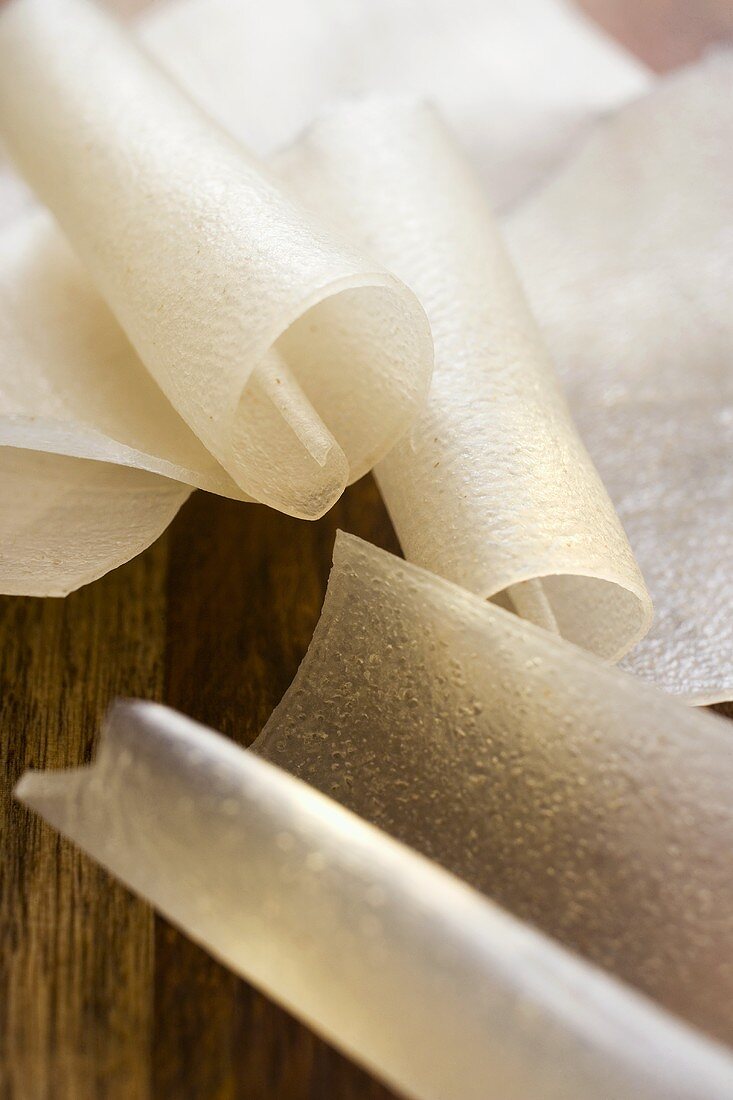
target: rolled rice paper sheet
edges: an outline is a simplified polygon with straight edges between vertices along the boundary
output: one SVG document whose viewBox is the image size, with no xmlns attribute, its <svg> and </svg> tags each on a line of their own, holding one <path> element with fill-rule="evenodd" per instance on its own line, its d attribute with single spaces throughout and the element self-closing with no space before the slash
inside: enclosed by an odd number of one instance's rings
<svg viewBox="0 0 733 1100">
<path fill-rule="evenodd" d="M 627 669 L 694 703 L 713 703 L 733 698 L 733 260 L 733 102 L 733 53 L 723 52 L 663 80 L 652 94 L 604 123 L 576 157 L 547 186 L 504 223 L 510 248 L 567 390 L 574 418 L 620 514 L 655 603 L 656 621 L 650 633 L 625 661 Z"/>
<path fill-rule="evenodd" d="M 729 1043 L 733 1038 L 733 807 L 733 756 L 729 725 L 721 718 L 692 710 L 589 654 L 446 581 L 347 535 L 339 535 L 324 610 L 307 654 L 292 685 L 255 744 L 256 750 L 461 876 L 508 909 L 635 986 L 692 1023 Z"/>
<path fill-rule="evenodd" d="M 721 562 L 731 558 L 728 383 L 719 366 L 728 361 L 729 295 L 718 278 L 729 236 L 724 192 L 730 174 L 724 158 L 731 145 L 726 122 L 729 82 L 720 59 L 717 81 L 701 72 L 672 76 L 648 102 L 630 108 L 593 139 L 576 167 L 568 166 L 554 187 L 505 224 L 511 248 L 568 392 L 574 417 L 628 530 L 658 608 L 657 624 L 629 659 L 626 667 L 695 702 L 716 702 L 733 696 L 730 600 Z M 326 1 L 303 8 L 294 0 L 275 0 L 254 10 L 233 0 L 184 0 L 159 7 L 144 20 L 143 35 L 162 61 L 235 134 L 262 151 L 291 136 L 334 96 L 385 89 L 429 96 L 438 103 L 498 203 L 514 200 L 579 143 L 592 115 L 610 111 L 649 88 L 649 73 L 563 2 L 491 3 L 469 0 L 453 5 L 363 1 L 344 19 Z M 516 593 L 539 621 L 547 609 L 535 585 Z M 249 111 L 253 88 L 268 90 L 257 111 Z M 693 401 L 669 399 L 691 387 Z M 297 95 L 281 95 L 284 86 L 297 88 Z M 682 224 L 690 240 L 683 246 Z"/>
<path fill-rule="evenodd" d="M 190 467 L 184 471 L 180 463 L 203 460 L 200 470 L 210 469 L 213 483 L 227 476 L 179 419 L 138 361 L 136 379 L 117 368 L 131 356 L 130 345 L 72 257 L 73 279 L 55 277 L 71 254 L 59 234 L 48 234 L 48 216 L 39 212 L 10 226 L 0 237 L 0 589 L 10 595 L 63 596 L 136 556 L 161 534 L 189 493 Z M 140 425 L 154 425 L 160 434 L 177 421 L 194 446 L 176 453 L 178 466 L 134 449 L 146 436 Z M 114 438 L 121 409 L 129 409 L 127 445 Z M 8 198 L 6 177 L 0 177 L 0 201 Z M 35 250 L 39 236 L 45 237 L 50 248 Z M 26 357 L 26 338 L 33 341 L 33 355 Z M 79 416 L 79 409 L 89 410 L 86 424 Z M 204 476 L 198 483 L 214 488 Z"/>
<path fill-rule="evenodd" d="M 128 704 L 112 711 L 94 766 L 69 772 L 25 774 L 16 795 L 209 950 L 401 1092 L 415 1100 L 581 1100 L 602 1095 L 607 1100 L 727 1100 L 733 1078 L 733 1063 L 728 1054 L 634 993 L 501 910 L 449 874 L 286 773 L 171 711 L 154 705 Z"/>
<path fill-rule="evenodd" d="M 0 444 L 138 467 L 187 484 L 232 496 L 244 496 L 176 412 L 141 363 L 115 319 L 46 212 L 37 211 L 6 229 L 0 236 Z"/>
<path fill-rule="evenodd" d="M 360 5 L 345 22 L 325 4 L 305 10 L 284 0 L 252 11 L 231 0 L 160 4 L 138 22 L 146 45 L 234 136 L 264 152 L 298 130 L 331 97 L 384 85 L 436 96 L 490 180 L 497 198 L 508 198 L 532 182 L 588 122 L 589 117 L 638 93 L 649 82 L 645 70 L 563 3 L 529 1 L 513 6 L 467 2 L 447 13 L 443 5 Z M 133 465 L 231 496 L 247 498 L 158 390 L 87 275 L 47 218 L 37 215 L 0 240 L 0 443 Z M 325 500 L 344 468 L 330 434 L 313 416 L 298 384 L 281 359 L 262 381 L 257 367 L 248 386 L 247 408 L 258 410 L 267 430 L 249 432 L 248 444 L 266 460 L 249 483 L 254 493 L 298 510 L 304 490 L 311 511 L 319 507 L 312 499 L 314 467 L 287 425 L 295 426 L 317 461 L 330 454 L 331 468 L 320 478 Z M 3 222 L 28 203 L 25 190 L 5 169 L 3 181 Z M 515 602 L 536 618 L 547 613 L 542 593 L 531 583 L 515 590 Z M 295 501 L 283 502 L 283 484 L 296 481 Z M 298 95 L 281 96 L 281 87 L 297 84 Z M 323 64 L 323 42 L 329 41 L 330 62 Z M 272 471 L 269 486 L 261 483 L 266 470 Z M 43 555 L 42 540 L 33 552 Z"/>
<path fill-rule="evenodd" d="M 158 538 L 191 491 L 188 483 L 214 489 L 230 480 L 175 413 L 142 366 L 60 235 L 49 230 L 49 218 L 39 211 L 10 223 L 0 235 L 0 591 L 9 595 L 63 596 L 130 560 Z M 144 448 L 147 426 L 158 435 L 190 440 L 191 445 L 173 451 L 174 461 L 164 462 L 135 448 L 137 443 Z M 14 190 L 9 176 L 0 175 L 0 200 L 4 211 L 13 204 Z M 131 362 L 137 369 L 135 378 L 126 370 Z M 129 431 L 116 432 L 122 422 Z"/>
<path fill-rule="evenodd" d="M 351 0 L 347 11 L 333 0 L 258 0 L 243 5 L 239 0 L 176 0 L 158 5 L 140 21 L 141 35 L 169 71 L 237 138 L 264 155 L 289 142 L 327 106 L 340 99 L 379 92 L 431 99 L 438 107 L 468 152 L 495 204 L 503 205 L 536 184 L 586 132 L 592 119 L 643 93 L 650 84 L 649 70 L 610 39 L 567 0 L 452 0 Z"/>
<path fill-rule="evenodd" d="M 609 498 L 574 427 L 555 374 L 479 184 L 451 137 L 430 109 L 402 100 L 375 98 L 329 113 L 275 161 L 275 168 L 303 201 L 338 220 L 339 227 L 364 242 L 418 293 L 431 322 L 437 360 L 427 407 L 409 434 L 376 468 L 377 479 L 406 557 L 486 598 L 505 592 L 518 612 L 609 659 L 619 658 L 649 627 L 652 611 L 644 583 Z"/>
<path fill-rule="evenodd" d="M 168 525 L 190 492 L 188 487 L 148 472 L 105 463 L 0 446 L 0 574 L 3 592 L 12 595 L 63 596 L 130 560 L 149 546 Z"/>
<path fill-rule="evenodd" d="M 148 370 L 196 436 L 243 492 L 298 516 L 313 518 L 329 508 L 348 481 L 362 475 L 404 433 L 425 398 L 431 372 L 432 348 L 427 322 L 414 296 L 376 263 L 331 234 L 284 195 L 267 171 L 189 100 L 117 24 L 85 0 L 14 0 L 0 15 L 0 131 L 23 174 L 56 218 Z M 164 446 L 161 458 L 171 461 L 171 447 Z M 279 346 L 287 333 L 287 358 Z"/>
<path fill-rule="evenodd" d="M 141 461 L 141 456 L 99 432 L 99 425 L 81 427 L 73 410 L 76 401 L 113 405 L 126 400 L 125 380 L 115 374 L 118 357 L 126 355 L 127 342 L 120 332 L 116 343 L 107 339 L 116 326 L 74 261 L 78 279 L 67 285 L 53 282 L 57 261 L 66 248 L 58 234 L 54 235 L 60 251 L 45 255 L 48 265 L 40 276 L 18 259 L 34 255 L 25 245 L 39 231 L 46 231 L 46 216 L 38 213 L 24 220 L 18 220 L 0 235 L 0 562 L 0 591 L 9 595 L 64 596 L 136 556 L 161 534 L 191 491 L 187 485 L 137 469 L 122 469 L 121 464 L 140 467 L 177 477 L 169 465 Z M 172 410 L 142 367 L 131 426 L 153 409 L 162 421 Z M 22 336 L 25 328 L 45 352 L 50 370 L 40 375 L 23 355 Z M 103 360 L 91 376 L 77 375 L 78 351 L 96 343 Z M 69 362 L 73 369 L 69 376 L 55 370 L 61 359 L 58 332 L 68 335 Z M 0 173 L 0 200 L 4 209 L 11 208 L 15 192 L 8 176 Z M 77 307 L 86 294 L 95 304 L 85 313 Z M 45 298 L 37 292 L 44 285 L 52 292 Z M 77 325 L 81 316 L 88 320 L 87 327 Z M 107 459 L 103 461 L 83 461 L 79 458 Z"/>
</svg>

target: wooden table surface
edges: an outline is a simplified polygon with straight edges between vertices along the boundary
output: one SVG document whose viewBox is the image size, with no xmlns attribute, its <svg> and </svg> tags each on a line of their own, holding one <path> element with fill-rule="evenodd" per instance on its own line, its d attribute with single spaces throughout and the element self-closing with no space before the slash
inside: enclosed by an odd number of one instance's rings
<svg viewBox="0 0 733 1100">
<path fill-rule="evenodd" d="M 115 695 L 161 700 L 246 745 L 252 741 L 292 679 L 316 623 L 326 585 L 335 530 L 340 527 L 396 552 L 397 542 L 371 477 L 352 487 L 328 516 L 314 524 L 293 520 L 260 506 L 244 506 L 199 492 L 190 499 L 163 538 L 135 561 L 63 600 L 0 599 L 0 821 L 3 829 L 0 886 L 0 1100 L 375 1100 L 393 1095 L 181 935 L 9 796 L 23 769 L 69 767 L 91 759 L 103 709 Z M 646 56 L 660 68 L 697 54 L 705 41 L 720 37 L 731 20 L 728 0 L 713 0 L 699 7 L 683 0 L 586 0 L 586 4 L 609 28 L 646 47 Z"/>
</svg>

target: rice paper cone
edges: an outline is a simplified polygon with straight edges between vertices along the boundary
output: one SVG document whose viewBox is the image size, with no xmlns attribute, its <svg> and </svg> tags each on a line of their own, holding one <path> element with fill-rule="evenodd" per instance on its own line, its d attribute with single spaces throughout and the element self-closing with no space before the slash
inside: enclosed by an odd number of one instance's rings
<svg viewBox="0 0 733 1100">
<path fill-rule="evenodd" d="M 15 794 L 209 950 L 405 1095 L 420 1100 L 522 1100 L 535 1095 L 554 1100 L 602 1096 L 607 1100 L 722 1100 L 730 1095 L 733 1065 L 727 1054 L 629 990 L 519 922 L 445 872 L 286 773 L 171 711 L 154 705 L 130 704 L 113 709 L 94 766 L 69 772 L 26 773 Z"/>
<path fill-rule="evenodd" d="M 574 427 L 556 377 L 480 186 L 465 160 L 431 109 L 407 101 L 377 98 L 328 113 L 274 163 L 300 199 L 337 220 L 340 228 L 361 240 L 405 280 L 418 295 L 430 317 L 437 363 L 425 411 L 408 434 L 376 468 L 377 481 L 407 558 L 487 598 L 505 592 L 523 614 L 607 658 L 616 660 L 648 629 L 652 606 L 613 506 Z"/>
<path fill-rule="evenodd" d="M 432 352 L 427 322 L 413 295 L 376 263 L 334 236 L 286 197 L 266 170 L 178 89 L 115 22 L 84 0 L 16 0 L 0 15 L 0 132 L 23 174 L 53 213 L 148 370 L 182 418 L 243 492 L 296 515 L 314 518 L 336 500 L 347 481 L 360 477 L 404 433 L 423 400 L 430 378 Z M 287 358 L 279 345 L 287 335 Z"/>
<path fill-rule="evenodd" d="M 354 538 L 339 534 L 323 613 L 295 680 L 255 744 L 255 750 L 472 883 L 502 905 L 721 1040 L 733 1039 L 733 808 L 733 756 L 728 723 L 714 716 L 693 711 L 585 652 L 446 581 Z"/>
<path fill-rule="evenodd" d="M 727 51 L 664 79 L 652 94 L 606 121 L 555 178 L 504 223 L 510 248 L 564 383 L 575 420 L 617 508 L 651 592 L 657 616 L 651 632 L 625 661 L 625 668 L 694 703 L 712 703 L 733 698 L 733 315 L 730 304 L 733 288 L 733 198 L 730 181 L 733 164 L 733 55 Z"/>
</svg>

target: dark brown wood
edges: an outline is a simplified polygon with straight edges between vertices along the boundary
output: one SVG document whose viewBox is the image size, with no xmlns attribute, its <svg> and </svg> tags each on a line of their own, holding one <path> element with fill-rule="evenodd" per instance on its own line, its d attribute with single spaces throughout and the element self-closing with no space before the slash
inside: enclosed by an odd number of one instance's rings
<svg viewBox="0 0 733 1100">
<path fill-rule="evenodd" d="M 151 912 L 78 851 L 10 798 L 13 784 L 26 767 L 67 768 L 90 760 L 101 718 L 110 698 L 121 693 L 161 698 L 165 641 L 166 544 L 163 540 L 135 562 L 63 600 L 0 599 L 0 815 L 2 831 L 2 863 L 0 886 L 0 1095 L 15 1100 L 84 1100 L 103 1096 L 112 1100 L 149 1100 L 149 1060 L 153 990 L 153 920 Z"/>
</svg>

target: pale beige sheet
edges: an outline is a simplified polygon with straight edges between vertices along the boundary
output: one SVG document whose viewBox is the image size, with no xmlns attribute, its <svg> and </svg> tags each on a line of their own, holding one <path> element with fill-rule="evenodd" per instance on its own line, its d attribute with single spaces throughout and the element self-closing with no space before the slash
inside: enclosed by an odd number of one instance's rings
<svg viewBox="0 0 733 1100">
<path fill-rule="evenodd" d="M 580 1100 L 601 1096 L 609 1100 L 728 1100 L 733 1070 L 731 1056 L 633 992 L 518 921 L 445 872 L 292 777 L 223 738 L 158 705 L 130 704 L 112 710 L 94 766 L 69 772 L 27 773 L 16 789 L 17 795 L 210 951 L 402 1093 L 417 1100 Z"/>
<path fill-rule="evenodd" d="M 364 474 L 407 428 L 424 400 L 432 368 L 432 343 L 426 319 L 414 296 L 379 265 L 328 232 L 283 195 L 268 173 L 195 107 L 137 48 L 117 25 L 84 0 L 19 0 L 0 16 L 0 131 L 34 186 L 60 219 L 84 262 L 82 267 L 47 215 L 36 211 L 8 224 L 0 237 L 0 445 L 29 452 L 28 482 L 35 481 L 39 452 L 139 468 L 181 482 L 185 489 L 159 482 L 155 493 L 162 506 L 157 523 L 151 523 L 151 479 L 59 463 L 58 470 L 74 468 L 74 492 L 66 495 L 66 543 L 62 543 L 62 509 L 56 500 L 51 553 L 35 508 L 3 521 L 3 589 L 15 593 L 28 555 L 33 559 L 32 594 L 67 592 L 72 574 L 90 580 L 126 559 L 121 528 L 101 529 L 96 571 L 77 571 L 83 477 L 88 473 L 90 497 L 96 497 L 103 479 L 124 493 L 129 514 L 136 488 L 146 486 L 139 503 L 141 525 L 158 534 L 171 514 L 166 500 L 184 497 L 190 485 L 265 502 L 298 516 L 315 519 L 337 499 L 347 482 Z M 127 558 L 144 548 L 132 522 Z M 11 208 L 16 204 L 11 179 L 3 179 L 3 198 Z M 21 525 L 27 534 L 21 542 L 12 533 Z"/>
<path fill-rule="evenodd" d="M 362 475 L 404 433 L 424 399 L 430 379 L 432 351 L 427 323 L 415 298 L 383 269 L 308 216 L 280 191 L 271 176 L 172 83 L 119 26 L 87 0 L 18 0 L 0 14 L 0 133 L 24 176 L 53 213 L 148 370 L 182 418 L 244 492 L 296 514 L 315 518 L 338 498 L 347 481 Z M 247 392 L 249 380 L 263 392 L 259 407 Z M 277 340 L 289 333 L 285 362 Z"/>
<path fill-rule="evenodd" d="M 340 230 L 364 242 L 418 294 L 430 320 L 435 347 L 435 370 L 426 408 L 406 437 L 376 467 L 376 477 L 406 558 L 483 596 L 506 593 L 520 613 L 609 659 L 619 659 L 650 627 L 652 607 L 625 535 L 606 492 L 574 428 L 550 360 L 511 267 L 482 189 L 458 147 L 432 110 L 409 101 L 378 97 L 330 111 L 273 163 L 301 201 L 332 217 Z"/>
<path fill-rule="evenodd" d="M 650 70 L 610 38 L 570 0 L 349 0 L 348 7 L 340 0 L 170 0 L 156 5 L 139 22 L 140 35 L 157 58 L 237 139 L 264 155 L 285 146 L 332 103 L 377 92 L 427 100 L 436 105 L 474 164 L 495 207 L 517 200 L 545 176 L 590 129 L 595 118 L 644 93 L 651 86 Z"/>
<path fill-rule="evenodd" d="M 502 905 L 635 986 L 693 1024 L 730 1043 L 733 1038 L 733 755 L 729 725 L 720 718 L 691 710 L 577 648 L 454 585 L 351 536 L 339 535 L 322 616 L 297 676 L 255 745 L 256 750 L 482 889 Z"/>
<path fill-rule="evenodd" d="M 0 543 L 0 573 L 4 593 L 12 595 L 63 596 L 126 562 L 149 546 L 163 532 L 190 493 L 190 487 L 149 473 L 144 470 L 0 445 L 0 515 L 2 519 L 2 539 Z"/>
<path fill-rule="evenodd" d="M 600 468 L 652 584 L 659 619 L 647 641 L 629 658 L 629 668 L 694 702 L 712 702 L 731 696 L 730 559 L 728 428 L 727 316 L 724 278 L 729 269 L 725 196 L 726 62 L 719 61 L 716 77 L 702 71 L 677 78 L 603 131 L 545 192 L 504 223 L 533 305 L 541 319 L 585 441 Z M 52 382 L 51 418 L 31 409 L 59 365 L 47 327 L 34 325 L 31 307 L 20 335 L 12 332 L 4 348 L 20 340 L 42 366 L 38 383 L 0 424 L 0 439 L 7 443 L 131 463 L 233 494 L 238 491 L 192 434 L 177 436 L 178 418 L 159 401 L 133 401 L 117 437 L 92 423 L 108 414 L 97 391 L 88 421 L 76 425 L 64 387 Z M 197 0 L 153 12 L 143 30 L 153 49 L 188 76 L 189 87 L 231 130 L 258 142 L 247 82 L 263 70 L 233 63 L 236 50 L 264 49 L 260 28 L 238 4 L 215 0 L 209 23 Z M 425 23 L 424 40 L 401 85 L 389 55 L 368 48 L 353 88 L 368 87 L 378 73 L 392 73 L 386 84 L 433 91 L 479 160 L 463 105 L 479 94 L 479 70 L 468 63 L 467 29 L 480 15 L 468 6 L 456 16 L 456 37 L 442 33 L 446 55 L 466 74 L 455 102 L 430 78 L 439 22 L 436 12 Z M 587 84 L 616 103 L 644 87 L 644 74 L 559 6 L 546 3 L 533 26 L 553 25 L 545 40 L 567 59 L 561 70 L 591 76 L 578 58 L 595 56 L 596 70 L 608 79 Z M 512 606 L 539 623 L 582 641 L 586 615 L 574 611 L 570 630 L 553 604 L 566 603 L 564 580 L 553 602 L 545 581 L 508 586 Z M 309 477 L 326 451 L 334 459 L 327 432 L 316 431 L 297 386 L 287 387 L 290 424 L 301 427 L 311 450 L 289 437 L 304 467 L 287 451 L 285 466 Z M 315 62 L 313 51 L 305 50 L 296 75 L 317 104 L 351 76 Z M 588 581 L 582 607 L 614 637 L 619 624 L 593 605 L 611 586 Z M 485 18 L 495 20 L 492 43 L 520 41 L 512 17 L 487 4 Z M 289 129 L 282 102 L 271 94 L 256 121 L 272 131 Z M 277 364 L 253 409 L 264 409 L 268 424 L 281 417 L 271 398 L 278 379 Z M 320 508 L 343 473 L 338 460 L 324 471 L 314 503 Z M 350 57 L 356 27 L 368 42 L 371 24 L 366 10 L 353 26 L 336 26 Z M 246 449 L 261 458 L 265 436 L 255 414 Z M 141 403 L 161 427 L 160 446 L 142 431 Z M 391 10 L 378 17 L 396 44 L 405 25 Z M 638 188 L 614 182 L 613 157 L 639 179 Z M 522 77 L 538 113 L 541 68 Z M 507 48 L 506 87 L 518 88 L 513 52 Z M 53 295 L 45 283 L 41 317 L 54 317 Z M 124 355 L 125 340 L 110 322 L 113 355 Z M 613 656 L 608 638 L 591 638 L 590 646 Z M 18 261 L 32 271 L 39 257 L 34 247 Z M 277 474 L 261 490 L 276 494 L 284 482 Z M 528 137 L 519 111 L 512 132 Z M 98 302 L 88 318 L 91 330 L 100 322 Z M 76 370 L 72 338 L 63 354 Z M 86 279 L 78 268 L 69 276 L 72 287 Z M 685 238 L 675 232 L 679 220 L 687 226 Z M 288 30 L 285 53 L 296 48 Z M 542 125 L 552 134 L 551 112 Z M 697 364 L 690 387 L 689 362 Z M 313 16 L 328 21 L 325 7 Z M 660 166 L 644 174 L 642 163 Z"/>
<path fill-rule="evenodd" d="M 661 81 L 652 94 L 607 121 L 558 175 L 504 223 L 509 245 L 567 391 L 573 416 L 616 506 L 649 587 L 657 615 L 651 631 L 624 662 L 627 669 L 694 703 L 712 703 L 733 698 L 733 261 L 733 53 L 723 52 Z"/>
</svg>

